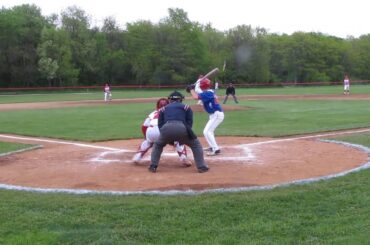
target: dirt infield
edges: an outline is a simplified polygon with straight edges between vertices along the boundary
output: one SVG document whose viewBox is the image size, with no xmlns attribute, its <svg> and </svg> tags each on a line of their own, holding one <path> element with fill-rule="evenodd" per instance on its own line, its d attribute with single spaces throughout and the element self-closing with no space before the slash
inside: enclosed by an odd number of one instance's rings
<svg viewBox="0 0 370 245">
<path fill-rule="evenodd" d="M 368 161 L 368 153 L 359 149 L 336 143 L 319 141 L 321 137 L 329 138 L 331 134 L 304 136 L 278 139 L 241 137 L 217 137 L 222 150 L 222 154 L 214 157 L 206 157 L 206 161 L 210 167 L 210 172 L 198 174 L 194 165 L 188 168 L 182 167 L 172 147 L 167 146 L 161 159 L 157 174 L 153 174 L 147 170 L 150 154 L 139 164 L 134 164 L 131 160 L 141 140 L 125 140 L 93 143 L 75 142 L 50 139 L 36 138 L 1 134 L 0 141 L 6 141 L 42 145 L 42 148 L 0 157 L 0 184 L 14 186 L 38 188 L 92 190 L 99 191 L 124 191 L 179 190 L 201 190 L 206 189 L 271 185 L 299 180 L 326 176 L 344 172 L 359 167 Z M 25 108 L 43 108 L 71 106 L 86 106 L 100 102 L 71 102 L 19 104 L 15 104 L 15 109 Z M 232 105 L 224 107 L 228 110 L 242 109 Z M 0 111 L 9 109 L 10 105 L 0 105 Z M 127 100 L 121 100 L 114 103 L 132 103 Z M 204 139 L 200 138 L 203 145 L 206 145 Z M 154 99 L 141 100 L 149 102 Z M 332 135 L 344 133 L 338 132 Z"/>
</svg>

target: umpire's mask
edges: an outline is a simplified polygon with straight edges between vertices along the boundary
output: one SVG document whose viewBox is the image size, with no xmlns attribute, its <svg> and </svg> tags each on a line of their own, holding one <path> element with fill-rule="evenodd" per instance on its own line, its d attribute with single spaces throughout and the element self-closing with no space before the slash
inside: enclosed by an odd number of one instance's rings
<svg viewBox="0 0 370 245">
<path fill-rule="evenodd" d="M 181 101 L 185 98 L 184 97 L 180 92 L 176 91 L 175 91 L 171 93 L 168 97 L 169 100 L 174 101 L 183 102 Z"/>
</svg>

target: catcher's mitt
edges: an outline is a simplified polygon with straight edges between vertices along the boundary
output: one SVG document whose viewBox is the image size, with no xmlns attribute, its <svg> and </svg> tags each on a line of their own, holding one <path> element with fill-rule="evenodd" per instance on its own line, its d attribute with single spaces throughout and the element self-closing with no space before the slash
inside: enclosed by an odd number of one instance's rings
<svg viewBox="0 0 370 245">
<path fill-rule="evenodd" d="M 195 88 L 195 85 L 193 84 L 189 84 L 191 85 L 187 85 L 186 90 L 186 92 L 191 93 L 189 92 Z"/>
</svg>

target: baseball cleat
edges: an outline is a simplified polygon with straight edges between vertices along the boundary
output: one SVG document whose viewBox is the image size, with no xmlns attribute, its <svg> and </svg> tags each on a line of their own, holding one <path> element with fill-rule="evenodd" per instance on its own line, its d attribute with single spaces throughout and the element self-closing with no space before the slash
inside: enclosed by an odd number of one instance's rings
<svg viewBox="0 0 370 245">
<path fill-rule="evenodd" d="M 221 154 L 221 151 L 219 150 L 215 150 L 217 151 L 214 151 L 207 153 L 207 156 L 213 156 Z"/>
<path fill-rule="evenodd" d="M 204 151 L 208 152 L 212 152 L 214 150 L 210 147 L 208 148 L 204 148 Z"/>
<path fill-rule="evenodd" d="M 141 161 L 142 157 L 141 153 L 138 153 L 134 155 L 133 159 L 132 159 L 134 163 L 139 163 Z"/>
<path fill-rule="evenodd" d="M 207 166 L 203 166 L 203 167 L 198 168 L 198 172 L 201 173 L 207 172 L 209 169 Z"/>
<path fill-rule="evenodd" d="M 185 155 L 181 155 L 180 157 L 180 161 L 182 165 L 182 166 L 186 167 L 190 167 L 192 164 L 192 163 Z"/>
<path fill-rule="evenodd" d="M 182 166 L 187 167 L 188 167 L 192 166 L 192 162 L 190 160 L 186 159 L 182 159 L 181 162 Z"/>
<path fill-rule="evenodd" d="M 157 169 L 157 167 L 152 165 L 150 165 L 148 169 L 150 172 L 155 173 Z"/>
</svg>

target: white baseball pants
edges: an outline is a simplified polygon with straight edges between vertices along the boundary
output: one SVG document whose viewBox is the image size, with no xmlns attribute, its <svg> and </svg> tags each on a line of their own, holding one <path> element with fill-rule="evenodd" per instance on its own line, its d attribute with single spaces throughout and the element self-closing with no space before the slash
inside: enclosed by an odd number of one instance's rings
<svg viewBox="0 0 370 245">
<path fill-rule="evenodd" d="M 219 147 L 216 141 L 214 133 L 215 129 L 221 124 L 224 119 L 224 113 L 219 111 L 214 112 L 216 113 L 210 114 L 209 119 L 203 131 L 203 133 L 207 142 L 214 152 L 215 151 L 219 149 Z"/>
<path fill-rule="evenodd" d="M 148 127 L 147 131 L 146 132 L 146 138 L 141 144 L 138 151 L 142 153 L 141 157 L 148 151 L 159 138 L 160 132 L 158 127 L 156 126 L 154 127 Z M 187 153 L 185 145 L 181 144 L 178 143 L 180 142 L 174 142 L 174 146 L 180 158 L 180 160 L 183 160 L 187 158 Z"/>
</svg>

